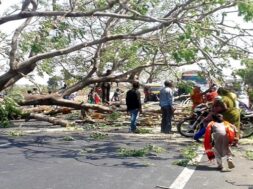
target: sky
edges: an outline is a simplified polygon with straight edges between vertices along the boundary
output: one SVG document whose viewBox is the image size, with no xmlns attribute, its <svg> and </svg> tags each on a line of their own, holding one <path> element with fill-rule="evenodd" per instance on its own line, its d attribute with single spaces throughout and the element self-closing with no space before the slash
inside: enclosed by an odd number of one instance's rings
<svg viewBox="0 0 253 189">
<path fill-rule="evenodd" d="M 20 21 L 13 21 L 0 25 L 0 31 L 10 34 L 13 33 L 14 29 L 24 21 L 22 20 Z M 0 9 L 0 15 L 2 15 L 4 11 L 6 11 L 7 8 L 14 4 L 21 6 L 21 4 L 22 0 L 1 0 Z M 224 69 L 224 74 L 227 75 L 231 75 L 233 69 L 237 69 L 241 67 L 240 62 L 238 61 L 231 60 L 231 64 L 232 66 L 228 69 Z M 235 19 L 240 23 L 245 27 L 249 28 L 252 27 L 252 23 L 246 23 L 240 18 L 236 15 L 232 15 L 227 21 L 232 23 Z M 41 77 L 37 75 L 35 75 L 34 78 L 37 83 L 46 85 L 48 80 L 49 76 Z M 198 70 L 200 69 L 195 63 L 194 65 L 186 66 L 181 67 L 180 69 L 181 71 L 192 70 Z M 32 84 L 30 81 L 25 78 L 23 78 L 16 83 L 19 84 Z M 1 71 L 0 69 L 0 73 L 1 75 Z"/>
<path fill-rule="evenodd" d="M 24 20 L 14 21 L 8 22 L 4 24 L 0 25 L 0 31 L 8 34 L 12 34 L 15 28 L 20 25 L 23 21 Z M 19 2 L 23 2 L 20 0 L 1 0 L 0 9 L 0 15 L 2 15 L 7 8 L 16 3 L 17 4 L 19 5 Z M 34 81 L 37 81 L 35 82 L 42 85 L 46 85 L 49 78 L 48 74 L 47 76 L 46 74 L 45 77 L 41 77 L 37 75 L 34 76 Z M 34 85 L 28 79 L 24 78 L 22 78 L 15 84 L 22 85 L 26 84 L 30 85 Z M 1 71 L 0 69 L 0 73 L 1 75 Z M 21 7 L 21 4 L 20 5 Z"/>
</svg>

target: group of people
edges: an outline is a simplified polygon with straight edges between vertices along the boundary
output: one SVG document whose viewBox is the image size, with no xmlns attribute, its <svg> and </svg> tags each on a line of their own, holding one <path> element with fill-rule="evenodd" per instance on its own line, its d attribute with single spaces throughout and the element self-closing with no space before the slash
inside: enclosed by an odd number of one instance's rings
<svg viewBox="0 0 253 189">
<path fill-rule="evenodd" d="M 239 140 L 240 123 L 240 110 L 237 105 L 235 96 L 230 92 L 224 88 L 220 87 L 218 90 L 216 86 L 212 86 L 208 91 L 202 93 L 199 87 L 195 87 L 191 96 L 193 103 L 193 109 L 199 104 L 205 102 L 212 103 L 211 111 L 205 119 L 203 123 L 203 127 L 200 134 L 199 132 L 194 138 L 197 140 L 204 135 L 204 146 L 206 150 L 207 155 L 210 160 L 216 158 L 219 170 L 223 170 L 222 157 L 227 156 L 228 169 L 231 169 L 235 167 L 232 160 L 232 153 L 229 145 L 235 144 Z M 173 83 L 168 80 L 164 82 L 164 88 L 161 89 L 159 98 L 159 102 L 161 109 L 162 114 L 161 127 L 161 132 L 167 134 L 171 133 L 171 119 L 173 115 L 174 111 L 173 104 Z M 130 114 L 131 117 L 130 132 L 136 133 L 138 130 L 136 125 L 138 118 L 139 114 L 142 113 L 141 95 L 139 91 L 139 86 L 140 86 L 138 82 L 134 82 L 132 85 L 132 89 L 129 90 L 126 95 L 126 100 L 127 110 Z"/>
<path fill-rule="evenodd" d="M 122 93 L 122 92 L 118 87 L 115 91 L 111 99 L 110 98 L 111 83 L 109 82 L 102 82 L 98 84 L 93 88 L 91 89 L 88 95 L 88 102 L 94 104 L 98 104 L 102 103 L 105 104 L 109 104 L 110 101 L 120 101 L 120 93 Z M 102 76 L 109 76 L 112 72 L 111 70 L 107 70 L 105 74 Z"/>
<path fill-rule="evenodd" d="M 204 134 L 204 144 L 207 155 L 210 160 L 215 158 L 217 162 L 219 169 L 223 170 L 222 157 L 227 156 L 228 168 L 230 169 L 235 167 L 232 161 L 232 155 L 230 145 L 237 145 L 239 139 L 240 133 L 240 111 L 241 111 L 237 102 L 236 95 L 228 90 L 222 87 L 221 86 L 218 90 L 215 85 L 206 92 L 202 93 L 198 87 L 195 87 L 191 96 L 193 104 L 193 109 L 199 104 L 206 102 L 211 102 L 211 109 L 208 115 L 204 119 L 202 124 L 202 128 L 194 135 L 194 138 L 197 142 Z"/>
<path fill-rule="evenodd" d="M 120 96 L 122 92 L 119 88 L 116 88 L 116 89 L 111 99 L 110 98 L 110 89 L 109 92 L 107 88 L 106 92 L 102 92 L 104 91 L 102 87 L 97 86 L 93 88 L 92 87 L 88 95 L 88 103 L 95 104 L 105 103 L 109 103 L 111 101 L 109 100 L 114 101 L 120 101 Z"/>
<path fill-rule="evenodd" d="M 166 80 L 164 83 L 164 88 L 162 88 L 160 92 L 160 96 L 159 100 L 162 113 L 161 132 L 164 133 L 171 133 L 171 117 L 172 119 L 174 109 L 173 108 L 173 91 L 172 89 L 173 85 L 171 81 Z M 139 82 L 133 82 L 132 87 L 133 88 L 128 91 L 127 90 L 126 99 L 127 111 L 129 112 L 131 117 L 130 132 L 134 132 L 134 133 L 138 132 L 138 130 L 136 126 L 138 117 L 140 113 L 142 113 L 141 95 L 139 91 L 140 86 Z"/>
</svg>

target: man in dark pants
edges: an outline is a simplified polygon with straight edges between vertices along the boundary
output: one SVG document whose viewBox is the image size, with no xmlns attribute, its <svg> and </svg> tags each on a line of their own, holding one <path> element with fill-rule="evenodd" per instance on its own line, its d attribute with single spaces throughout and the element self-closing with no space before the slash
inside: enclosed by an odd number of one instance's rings
<svg viewBox="0 0 253 189">
<path fill-rule="evenodd" d="M 141 113 L 142 112 L 141 99 L 140 93 L 138 89 L 139 89 L 139 84 L 138 82 L 134 82 L 133 84 L 133 88 L 127 92 L 126 96 L 126 100 L 127 110 L 130 114 L 131 116 L 131 124 L 130 131 L 136 133 L 138 131 L 136 126 L 139 113 Z"/>
<path fill-rule="evenodd" d="M 171 81 L 166 80 L 164 83 L 165 87 L 160 91 L 160 103 L 162 114 L 161 131 L 163 133 L 170 133 L 171 131 L 171 120 L 173 113 L 173 109 L 172 105 L 173 101 L 173 95 L 172 86 L 173 86 Z"/>
<path fill-rule="evenodd" d="M 110 88 L 111 86 L 109 82 L 103 82 L 101 87 L 102 89 L 102 101 L 103 103 L 111 101 L 110 100 Z M 103 75 L 105 76 L 109 76 L 111 74 L 111 70 L 107 70 L 105 74 Z"/>
</svg>

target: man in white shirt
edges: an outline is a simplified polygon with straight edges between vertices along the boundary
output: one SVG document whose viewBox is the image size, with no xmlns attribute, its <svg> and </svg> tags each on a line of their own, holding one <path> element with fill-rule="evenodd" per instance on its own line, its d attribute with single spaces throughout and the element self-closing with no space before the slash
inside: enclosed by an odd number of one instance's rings
<svg viewBox="0 0 253 189">
<path fill-rule="evenodd" d="M 163 133 L 170 133 L 171 131 L 171 120 L 173 113 L 173 105 L 172 107 L 173 101 L 173 92 L 172 88 L 173 86 L 171 81 L 166 80 L 164 83 L 165 87 L 160 91 L 160 103 L 162 114 L 161 131 Z"/>
</svg>

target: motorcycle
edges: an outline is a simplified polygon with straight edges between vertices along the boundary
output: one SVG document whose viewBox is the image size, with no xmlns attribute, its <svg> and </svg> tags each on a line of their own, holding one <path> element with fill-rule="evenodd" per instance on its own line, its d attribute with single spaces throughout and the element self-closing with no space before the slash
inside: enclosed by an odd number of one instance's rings
<svg viewBox="0 0 253 189">
<path fill-rule="evenodd" d="M 203 103 L 195 107 L 191 116 L 187 117 L 177 124 L 177 130 L 182 136 L 189 137 L 193 137 L 195 133 L 199 131 L 199 130 L 203 125 L 204 118 L 207 116 L 210 110 L 210 107 L 207 105 Z"/>
<path fill-rule="evenodd" d="M 205 118 L 209 113 L 211 108 L 211 105 L 205 104 L 201 104 L 197 106 L 196 106 L 191 116 L 187 117 L 177 124 L 177 130 L 182 136 L 189 137 L 193 137 L 203 126 L 203 122 Z M 242 109 L 241 113 L 240 128 L 240 132 L 241 138 L 245 138 L 249 137 L 253 135 L 253 111 L 248 109 Z M 241 105 L 240 108 L 242 108 Z"/>
</svg>

